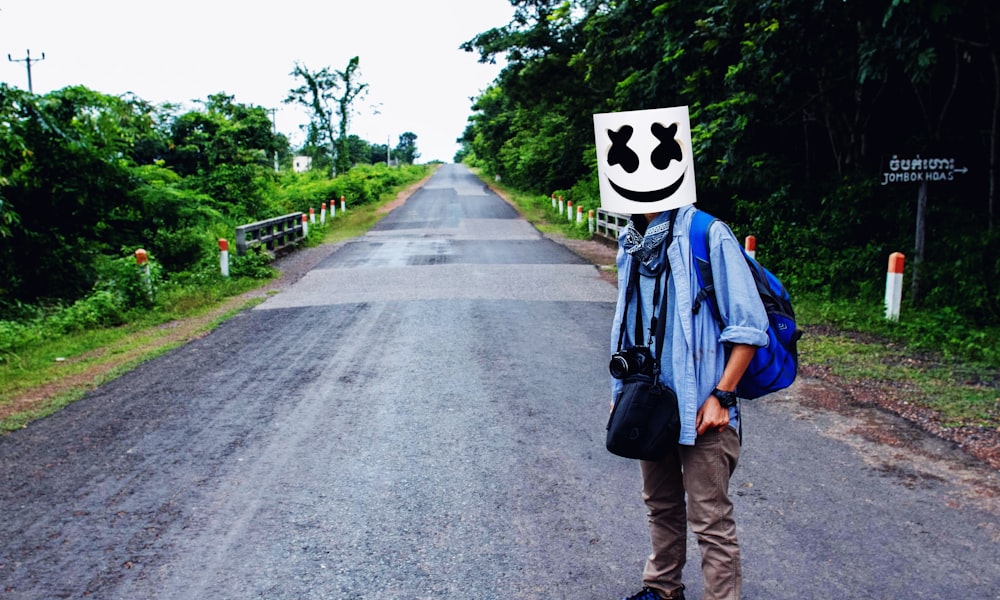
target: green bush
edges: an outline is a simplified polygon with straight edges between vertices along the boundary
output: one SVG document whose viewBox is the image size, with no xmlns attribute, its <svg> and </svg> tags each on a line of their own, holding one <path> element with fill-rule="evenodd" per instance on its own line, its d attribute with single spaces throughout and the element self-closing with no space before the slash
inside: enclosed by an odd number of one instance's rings
<svg viewBox="0 0 1000 600">
<path fill-rule="evenodd" d="M 276 271 L 271 265 L 272 259 L 270 255 L 259 246 L 254 246 L 244 256 L 238 256 L 230 255 L 230 273 L 231 277 L 245 277 L 255 279 L 268 279 L 274 276 Z"/>
<path fill-rule="evenodd" d="M 198 183 L 198 187 L 210 196 L 225 209 L 226 213 L 239 220 L 247 219 L 251 221 L 266 218 L 274 212 L 276 207 L 276 195 L 275 186 L 277 177 L 272 168 L 255 164 L 219 164 L 207 175 L 193 179 Z"/>
<path fill-rule="evenodd" d="M 97 263 L 98 280 L 94 287 L 94 292 L 107 292 L 119 298 L 121 306 L 128 307 L 147 307 L 152 305 L 157 288 L 162 284 L 164 277 L 163 268 L 153 255 L 148 255 L 149 275 L 147 280 L 145 269 L 137 264 L 136 257 L 130 253 L 117 258 L 104 257 Z"/>
<path fill-rule="evenodd" d="M 279 208 L 278 212 L 285 214 L 298 211 L 311 207 L 319 207 L 322 203 L 331 201 L 335 196 L 334 180 L 316 170 L 303 173 L 285 173 L 281 175 L 279 188 L 276 194 L 276 202 Z M 270 216 L 280 216 L 276 214 Z"/>
<path fill-rule="evenodd" d="M 362 169 L 356 168 L 334 180 L 333 190 L 335 199 L 339 202 L 339 198 L 344 197 L 347 207 L 370 203 L 378 198 L 377 191 L 379 187 L 377 183 L 373 183 Z"/>
<path fill-rule="evenodd" d="M 202 227 L 187 227 L 179 229 L 168 229 L 157 231 L 150 236 L 149 250 L 155 252 L 165 269 L 172 272 L 186 270 L 195 266 L 216 249 L 217 240 L 213 239 L 203 225 Z"/>
<path fill-rule="evenodd" d="M 1000 322 L 1000 257 L 996 251 L 1000 246 L 1000 229 L 993 231 L 984 231 L 963 236 L 956 244 L 935 244 L 922 270 L 921 283 L 926 292 L 922 305 L 930 307 L 956 307 L 976 323 L 983 325 Z"/>
<path fill-rule="evenodd" d="M 311 208 L 318 210 L 322 203 L 335 202 L 339 211 L 341 197 L 343 197 L 347 208 L 377 201 L 387 192 L 404 183 L 416 180 L 426 171 L 426 167 L 422 166 L 407 165 L 399 167 L 389 167 L 383 164 L 376 165 L 359 165 L 333 179 L 316 170 L 305 173 L 288 173 L 282 175 L 276 198 L 284 213 L 300 211 L 306 212 Z"/>
<path fill-rule="evenodd" d="M 178 272 L 191 268 L 202 260 L 215 244 L 215 237 L 209 232 L 216 223 L 226 223 L 225 230 L 230 230 L 235 221 L 216 208 L 219 204 L 208 195 L 182 188 L 179 183 L 169 178 L 170 171 L 147 169 L 141 172 L 153 181 L 139 187 L 136 192 L 138 200 L 138 214 L 129 216 L 141 229 L 129 243 L 144 247 L 157 257 L 167 272 Z"/>
<path fill-rule="evenodd" d="M 126 314 L 131 307 L 123 302 L 123 296 L 109 289 L 100 289 L 46 318 L 45 329 L 52 334 L 59 334 L 105 326 L 120 325 L 126 321 Z"/>
<path fill-rule="evenodd" d="M 0 363 L 6 363 L 22 348 L 28 347 L 38 343 L 44 339 L 43 332 L 38 320 L 22 321 L 13 321 L 5 320 L 0 322 Z"/>
<path fill-rule="evenodd" d="M 100 278 L 91 293 L 67 306 L 49 310 L 46 314 L 39 313 L 34 318 L 16 321 L 0 321 L 0 362 L 5 362 L 20 350 L 41 341 L 69 333 L 95 328 L 119 325 L 127 322 L 129 313 L 136 308 L 149 306 L 153 303 L 143 276 L 133 257 L 124 257 L 117 259 L 106 259 L 100 268 L 101 272 Z M 151 273 L 158 274 L 159 268 L 151 268 Z"/>
</svg>

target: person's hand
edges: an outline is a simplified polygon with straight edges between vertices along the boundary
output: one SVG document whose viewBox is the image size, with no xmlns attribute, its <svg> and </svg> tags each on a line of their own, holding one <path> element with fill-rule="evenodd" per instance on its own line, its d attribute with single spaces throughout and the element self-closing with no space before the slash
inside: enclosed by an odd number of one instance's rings
<svg viewBox="0 0 1000 600">
<path fill-rule="evenodd" d="M 696 418 L 696 430 L 698 435 L 702 435 L 707 431 L 714 429 L 721 432 L 729 425 L 729 409 L 722 407 L 717 398 L 711 394 L 698 411 Z"/>
</svg>

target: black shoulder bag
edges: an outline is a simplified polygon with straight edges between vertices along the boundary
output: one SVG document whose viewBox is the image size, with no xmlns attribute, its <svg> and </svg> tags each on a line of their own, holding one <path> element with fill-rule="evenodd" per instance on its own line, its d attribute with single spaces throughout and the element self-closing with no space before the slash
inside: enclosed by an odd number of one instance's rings
<svg viewBox="0 0 1000 600">
<path fill-rule="evenodd" d="M 665 272 L 658 277 L 654 289 L 653 306 L 659 308 L 659 314 L 652 317 L 649 331 L 655 335 L 655 355 L 650 354 L 648 346 L 635 346 L 622 350 L 627 317 L 627 300 L 633 288 L 637 305 L 635 341 L 642 340 L 642 318 L 638 279 L 638 259 L 634 257 L 627 286 L 626 303 L 621 322 L 618 349 L 612 358 L 610 368 L 613 376 L 622 380 L 622 388 L 615 398 L 607 428 L 606 448 L 612 453 L 627 458 L 653 461 L 662 459 L 678 442 L 680 431 L 679 409 L 675 392 L 661 383 L 659 379 L 666 314 L 666 297 L 660 298 L 660 280 L 666 282 L 670 273 L 669 261 L 665 259 Z M 673 236 L 664 242 L 664 253 Z"/>
</svg>

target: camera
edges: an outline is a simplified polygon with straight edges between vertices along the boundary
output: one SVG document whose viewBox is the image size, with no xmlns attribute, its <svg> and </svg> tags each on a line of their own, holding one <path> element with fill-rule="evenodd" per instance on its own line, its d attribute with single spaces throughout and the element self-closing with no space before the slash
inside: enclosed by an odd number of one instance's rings
<svg viewBox="0 0 1000 600">
<path fill-rule="evenodd" d="M 612 355 L 609 366 L 611 376 L 617 379 L 623 379 L 629 376 L 637 374 L 646 374 L 652 376 L 654 363 L 651 351 L 647 346 L 636 346 L 617 352 Z"/>
</svg>

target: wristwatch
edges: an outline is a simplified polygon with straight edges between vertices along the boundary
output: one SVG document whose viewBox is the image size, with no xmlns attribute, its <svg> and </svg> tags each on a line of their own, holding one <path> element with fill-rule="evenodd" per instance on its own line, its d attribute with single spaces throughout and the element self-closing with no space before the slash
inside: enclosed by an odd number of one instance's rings
<svg viewBox="0 0 1000 600">
<path fill-rule="evenodd" d="M 716 397 L 723 408 L 730 408 L 736 406 L 738 401 L 737 398 L 736 393 L 732 391 L 724 391 L 717 388 L 712 391 L 712 395 Z"/>
</svg>

